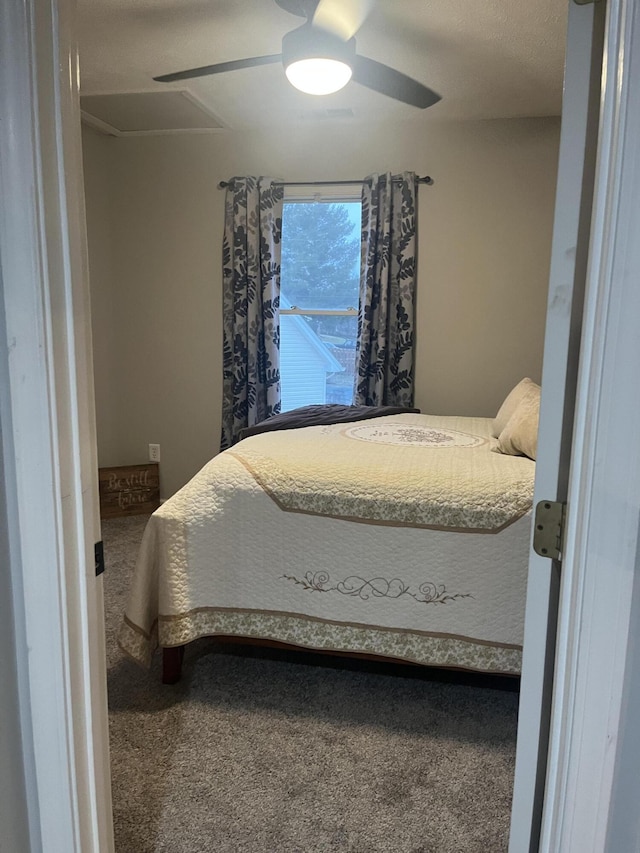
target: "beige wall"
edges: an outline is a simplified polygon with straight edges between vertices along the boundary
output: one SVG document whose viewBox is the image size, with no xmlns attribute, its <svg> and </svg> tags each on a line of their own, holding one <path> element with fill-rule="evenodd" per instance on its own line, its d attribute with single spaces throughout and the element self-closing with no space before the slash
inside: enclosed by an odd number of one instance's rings
<svg viewBox="0 0 640 853">
<path fill-rule="evenodd" d="M 509 389 L 526 374 L 539 381 L 540 377 L 560 120 L 548 118 L 383 127 L 342 124 L 214 135 L 184 135 L 101 140 L 90 131 L 85 132 L 85 158 L 92 285 L 100 465 L 128 464 L 146 460 L 148 442 L 161 443 L 163 495 L 171 495 L 217 451 L 220 426 L 221 372 L 221 251 L 224 195 L 216 185 L 234 174 L 269 174 L 292 180 L 354 179 L 375 171 L 411 169 L 434 177 L 435 185 L 420 188 L 416 402 L 426 413 L 493 415 Z"/>
</svg>

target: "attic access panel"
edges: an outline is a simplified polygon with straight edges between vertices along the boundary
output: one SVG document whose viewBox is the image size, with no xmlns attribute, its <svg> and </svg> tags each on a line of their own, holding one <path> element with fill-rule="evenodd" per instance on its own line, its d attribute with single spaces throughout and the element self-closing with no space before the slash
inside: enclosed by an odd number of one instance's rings
<svg viewBox="0 0 640 853">
<path fill-rule="evenodd" d="M 80 104 L 83 115 L 88 120 L 94 119 L 107 129 L 111 129 L 115 135 L 131 133 L 159 133 L 173 131 L 221 129 L 225 127 L 221 120 L 208 110 L 187 92 L 172 90 L 167 91 L 94 95 L 85 95 L 80 97 Z"/>
</svg>

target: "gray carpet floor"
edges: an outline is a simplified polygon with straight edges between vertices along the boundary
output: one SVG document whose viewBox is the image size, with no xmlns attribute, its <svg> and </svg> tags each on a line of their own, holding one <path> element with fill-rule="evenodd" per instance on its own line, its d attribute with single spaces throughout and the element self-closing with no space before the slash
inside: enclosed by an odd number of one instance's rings
<svg viewBox="0 0 640 853">
<path fill-rule="evenodd" d="M 361 665 L 332 666 L 309 665 L 305 656 L 234 652 L 209 639 L 188 645 L 182 682 L 174 686 L 161 685 L 159 655 L 149 673 L 122 657 L 115 640 L 146 516 L 103 522 L 106 564 L 105 583 L 113 802 L 117 853 L 402 853 L 498 853 L 507 849 L 507 843 L 516 734 L 517 693 L 466 684 L 432 681 L 401 668 L 401 676 Z"/>
</svg>

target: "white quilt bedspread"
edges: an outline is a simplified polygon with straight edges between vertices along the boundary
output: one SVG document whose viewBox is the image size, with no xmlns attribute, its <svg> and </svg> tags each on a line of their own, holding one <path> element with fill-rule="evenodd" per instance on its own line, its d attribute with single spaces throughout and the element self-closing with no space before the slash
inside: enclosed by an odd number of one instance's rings
<svg viewBox="0 0 640 853">
<path fill-rule="evenodd" d="M 255 436 L 212 459 L 195 478 L 153 514 L 146 529 L 119 638 L 123 651 L 147 666 L 156 646 L 177 646 L 204 635 L 228 635 L 272 639 L 304 647 L 369 653 L 432 665 L 459 667 L 488 672 L 515 673 L 520 671 L 527 566 L 531 517 L 521 504 L 514 510 L 513 521 L 496 531 L 459 531 L 364 519 L 350 520 L 284 507 L 246 465 L 246 455 L 255 463 L 262 442 L 269 447 L 269 433 Z M 405 429 L 450 431 L 479 439 L 468 444 L 483 451 L 492 470 L 503 461 L 513 470 L 520 502 L 523 481 L 532 487 L 535 463 L 491 453 L 490 419 L 398 415 L 361 423 L 388 430 L 400 424 Z M 309 427 L 289 437 L 297 442 L 302 432 L 312 444 L 328 427 Z M 434 453 L 448 453 L 446 447 L 435 448 L 424 445 L 425 467 Z M 374 441 L 367 445 L 384 460 L 386 450 Z M 412 440 L 413 453 L 420 442 Z"/>
</svg>

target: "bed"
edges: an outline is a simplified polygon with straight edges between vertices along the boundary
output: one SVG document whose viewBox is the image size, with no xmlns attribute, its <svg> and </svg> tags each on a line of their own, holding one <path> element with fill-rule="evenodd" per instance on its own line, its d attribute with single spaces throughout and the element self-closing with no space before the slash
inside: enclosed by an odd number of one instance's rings
<svg viewBox="0 0 640 853">
<path fill-rule="evenodd" d="M 497 454 L 492 419 L 401 414 L 360 421 L 252 435 L 214 458 L 183 488 L 153 513 L 146 527 L 119 636 L 120 648 L 137 662 L 148 667 L 156 647 L 179 649 L 200 636 L 243 637 L 317 650 L 368 655 L 433 666 L 516 676 L 520 671 L 535 462 L 525 457 Z"/>
</svg>

